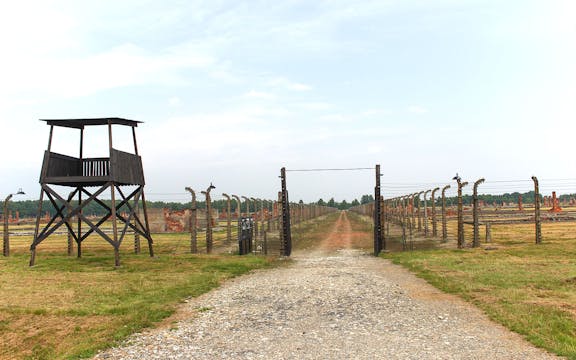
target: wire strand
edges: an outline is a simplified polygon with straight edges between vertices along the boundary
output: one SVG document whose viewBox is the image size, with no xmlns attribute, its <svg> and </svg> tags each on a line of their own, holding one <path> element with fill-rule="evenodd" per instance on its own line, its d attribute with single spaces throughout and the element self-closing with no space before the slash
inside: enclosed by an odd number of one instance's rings
<svg viewBox="0 0 576 360">
<path fill-rule="evenodd" d="M 324 171 L 346 171 L 367 170 L 374 170 L 374 168 L 318 168 L 314 169 L 287 169 L 284 171 L 289 172 L 305 172 Z"/>
</svg>

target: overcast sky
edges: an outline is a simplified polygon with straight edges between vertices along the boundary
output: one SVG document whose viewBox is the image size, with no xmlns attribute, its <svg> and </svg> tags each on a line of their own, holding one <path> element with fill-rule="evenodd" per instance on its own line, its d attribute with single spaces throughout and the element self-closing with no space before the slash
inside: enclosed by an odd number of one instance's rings
<svg viewBox="0 0 576 360">
<path fill-rule="evenodd" d="M 185 185 L 201 190 L 213 182 L 218 196 L 221 192 L 274 199 L 280 186 L 278 177 L 281 166 L 289 169 L 371 167 L 381 163 L 385 197 L 450 183 L 456 172 L 469 182 L 485 176 L 490 192 L 505 191 L 508 179 L 531 190 L 530 176 L 536 175 L 542 179 L 571 179 L 561 192 L 576 192 L 576 2 L 569 0 L 503 0 L 252 1 L 39 0 L 0 1 L 0 118 L 1 126 L 0 197 L 22 186 L 28 199 L 36 199 L 40 191 L 38 177 L 49 128 L 37 119 L 115 116 L 144 121 L 136 130 L 146 173 L 149 200 L 186 201 Z M 353 199 L 374 191 L 374 171 L 287 174 L 291 200 Z M 57 151 L 77 156 L 78 131 L 57 131 L 54 144 Z M 106 156 L 107 138 L 101 132 L 86 130 L 87 156 Z"/>
</svg>

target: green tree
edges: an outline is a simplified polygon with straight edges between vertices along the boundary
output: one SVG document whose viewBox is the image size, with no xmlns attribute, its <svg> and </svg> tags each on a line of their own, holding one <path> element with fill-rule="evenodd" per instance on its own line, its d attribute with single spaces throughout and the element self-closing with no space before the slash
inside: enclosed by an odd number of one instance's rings
<svg viewBox="0 0 576 360">
<path fill-rule="evenodd" d="M 361 198 L 360 203 L 363 204 L 367 204 L 373 202 L 374 202 L 374 197 L 371 195 L 363 195 Z"/>
</svg>

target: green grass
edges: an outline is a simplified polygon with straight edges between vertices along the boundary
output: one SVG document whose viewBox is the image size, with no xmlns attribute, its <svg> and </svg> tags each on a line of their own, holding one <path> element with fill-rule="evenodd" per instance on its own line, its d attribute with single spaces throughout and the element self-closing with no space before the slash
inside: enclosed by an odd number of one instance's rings
<svg viewBox="0 0 576 360">
<path fill-rule="evenodd" d="M 471 250 L 430 250 L 390 253 L 381 255 L 396 263 L 403 265 L 441 290 L 461 296 L 485 311 L 492 319 L 521 334 L 529 341 L 538 346 L 571 359 L 576 359 L 576 240 L 559 240 L 547 239 L 547 243 L 537 246 L 527 242 L 519 243 L 511 236 L 499 244 L 491 244 L 492 250 L 475 249 Z"/>
<path fill-rule="evenodd" d="M 72 359 L 93 356 L 97 350 L 109 347 L 124 339 L 129 335 L 144 328 L 154 326 L 169 317 L 186 298 L 198 296 L 218 286 L 223 280 L 243 274 L 253 269 L 268 267 L 273 263 L 271 258 L 248 256 L 218 255 L 191 255 L 182 251 L 174 252 L 174 241 L 179 241 L 185 251 L 187 242 L 185 233 L 184 240 L 175 240 L 173 235 L 155 237 L 157 258 L 150 258 L 147 254 L 135 255 L 124 249 L 121 253 L 121 267 L 113 268 L 113 249 L 105 244 L 86 248 L 81 259 L 66 256 L 64 245 L 58 251 L 39 248 L 36 267 L 28 268 L 29 254 L 16 246 L 12 256 L 0 260 L 0 358 L 43 359 Z M 62 238 L 55 241 L 62 245 L 66 241 Z"/>
</svg>

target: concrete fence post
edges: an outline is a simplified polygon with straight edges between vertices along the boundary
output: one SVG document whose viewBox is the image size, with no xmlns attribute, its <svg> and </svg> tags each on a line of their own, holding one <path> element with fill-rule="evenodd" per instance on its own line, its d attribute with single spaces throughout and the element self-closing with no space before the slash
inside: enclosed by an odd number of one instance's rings
<svg viewBox="0 0 576 360">
<path fill-rule="evenodd" d="M 432 190 L 431 195 L 432 218 L 432 237 L 437 237 L 437 222 L 436 205 L 435 192 L 439 190 L 441 188 L 437 187 Z"/>
<path fill-rule="evenodd" d="M 414 197 L 415 197 L 417 193 L 413 193 L 415 194 L 411 194 L 411 198 L 410 200 L 411 204 L 410 205 L 411 217 L 410 232 L 410 236 L 412 236 L 413 231 L 415 228 L 415 206 Z"/>
<path fill-rule="evenodd" d="M 265 200 L 261 199 L 259 199 L 260 207 L 260 234 L 261 238 L 262 238 L 265 231 L 265 207 Z"/>
<path fill-rule="evenodd" d="M 462 188 L 468 184 L 468 182 L 461 182 L 461 178 L 458 175 L 454 178 L 457 182 L 458 186 L 458 190 L 457 194 L 458 198 L 457 217 L 458 225 L 458 239 L 457 237 L 458 244 L 458 248 L 464 248 L 465 244 L 464 234 L 463 211 Z"/>
<path fill-rule="evenodd" d="M 210 191 L 215 188 L 211 183 L 206 191 L 202 191 L 206 198 L 206 223 L 207 221 L 206 228 L 206 250 L 209 255 L 212 251 L 213 246 L 212 231 L 212 225 L 211 200 Z"/>
<path fill-rule="evenodd" d="M 250 208 L 250 200 L 249 198 L 245 196 L 241 196 L 241 197 L 244 201 L 245 205 L 245 217 L 251 217 Z"/>
<path fill-rule="evenodd" d="M 532 179 L 534 183 L 534 195 L 535 217 L 535 243 L 540 245 L 542 240 L 541 231 L 540 207 L 540 205 L 539 182 L 536 176 L 532 176 Z"/>
<path fill-rule="evenodd" d="M 241 200 L 239 196 L 234 194 L 230 196 L 235 199 L 236 205 L 237 225 L 237 238 L 236 242 L 238 242 L 239 244 L 241 233 Z"/>
<path fill-rule="evenodd" d="M 272 230 L 271 227 L 271 221 L 273 214 L 273 203 L 275 203 L 271 200 L 267 200 L 268 202 L 268 208 L 267 206 L 268 212 L 266 222 L 267 222 L 266 231 L 269 232 Z"/>
<path fill-rule="evenodd" d="M 429 235 L 428 213 L 427 206 L 427 194 L 433 190 L 426 190 L 424 193 L 424 212 L 423 216 L 424 224 L 424 231 L 425 237 L 428 237 Z"/>
<path fill-rule="evenodd" d="M 258 222 L 259 220 L 258 232 L 260 239 L 261 247 L 262 245 L 263 237 L 264 229 L 265 231 L 264 222 L 264 204 L 262 199 L 257 199 L 258 204 L 256 205 L 259 205 L 259 209 Z"/>
<path fill-rule="evenodd" d="M 479 225 L 478 206 L 478 196 L 477 191 L 478 185 L 484 182 L 485 180 L 483 177 L 474 183 L 473 188 L 473 247 L 479 247 L 480 245 Z"/>
<path fill-rule="evenodd" d="M 191 234 L 190 243 L 190 252 L 194 254 L 198 253 L 197 242 L 197 214 L 196 195 L 194 190 L 190 187 L 186 187 L 185 190 L 190 192 L 192 199 L 191 204 L 190 229 L 190 236 Z"/>
<path fill-rule="evenodd" d="M 418 232 L 422 232 L 422 228 L 421 209 L 421 202 L 420 195 L 425 193 L 423 192 L 425 191 L 421 191 L 417 193 L 417 214 L 418 228 Z"/>
<path fill-rule="evenodd" d="M 266 210 L 263 214 L 264 218 L 262 223 L 262 227 L 263 231 L 262 230 L 263 244 L 263 253 L 264 255 L 268 255 L 268 233 L 270 230 L 270 215 L 268 207 L 268 200 L 263 200 L 263 203 L 266 209 Z"/>
<path fill-rule="evenodd" d="M 227 231 L 226 244 L 229 245 L 231 244 L 231 199 L 229 195 L 225 193 L 222 193 L 222 196 L 226 198 L 227 204 Z"/>
<path fill-rule="evenodd" d="M 254 248 L 253 249 L 255 253 L 257 251 L 258 243 L 259 226 L 258 225 L 259 216 L 258 209 L 258 200 L 255 198 L 251 197 L 250 199 L 252 202 L 254 210 L 253 216 L 254 220 L 253 235 Z"/>
<path fill-rule="evenodd" d="M 407 222 L 409 218 L 408 215 L 408 208 L 409 196 L 405 196 L 401 198 L 402 200 L 402 208 L 403 206 L 402 213 L 402 245 L 404 252 L 406 249 L 407 241 L 406 234 Z"/>
<path fill-rule="evenodd" d="M 447 185 L 442 188 L 441 194 L 442 196 L 441 212 L 442 230 L 442 242 L 447 242 L 447 229 L 446 208 L 446 202 L 445 191 L 451 187 L 450 185 Z"/>
</svg>

